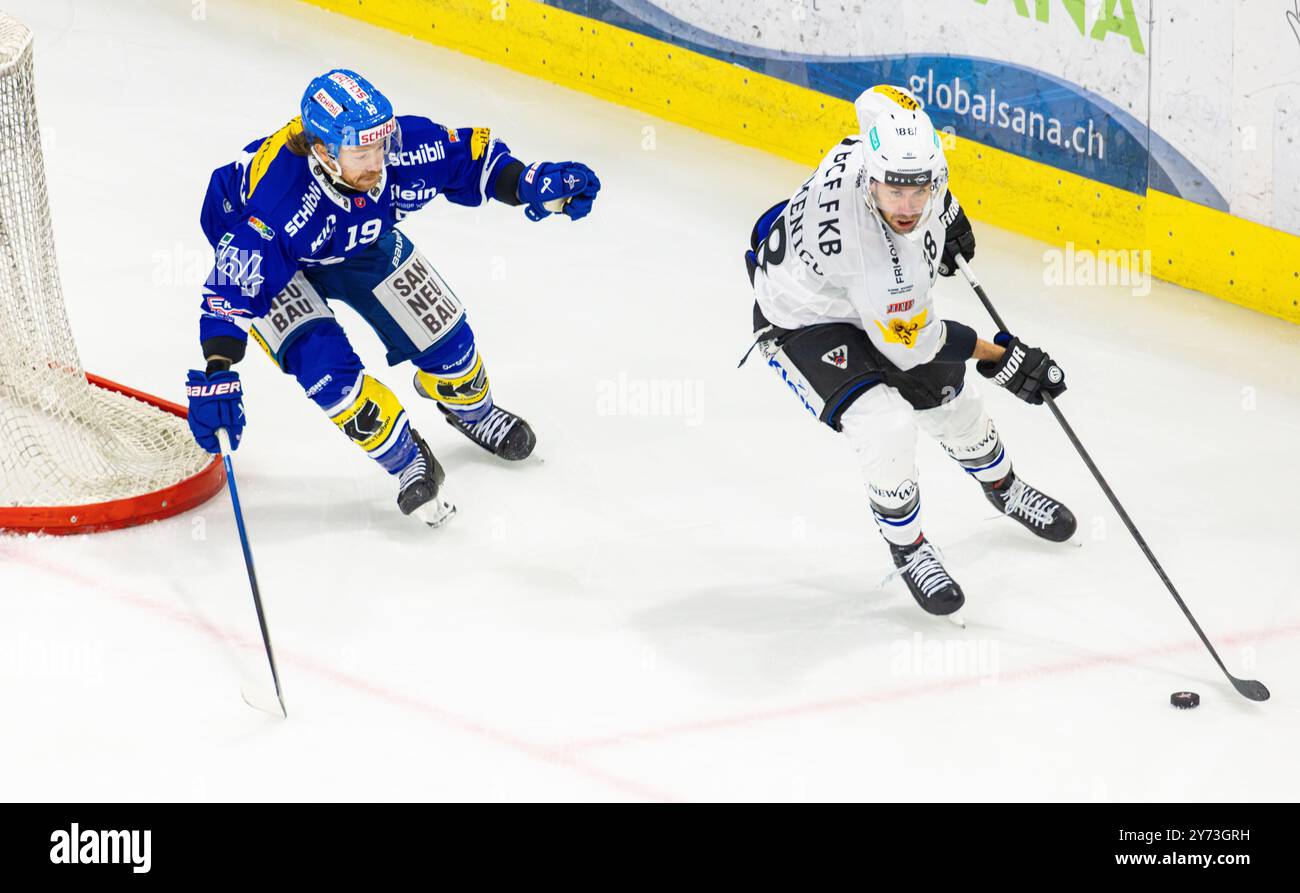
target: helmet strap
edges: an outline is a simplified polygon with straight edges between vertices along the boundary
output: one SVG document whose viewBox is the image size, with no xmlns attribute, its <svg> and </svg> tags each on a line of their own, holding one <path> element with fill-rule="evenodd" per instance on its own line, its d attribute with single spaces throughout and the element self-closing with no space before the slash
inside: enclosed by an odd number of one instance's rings
<svg viewBox="0 0 1300 893">
<path fill-rule="evenodd" d="M 864 199 L 868 208 L 879 214 L 879 210 L 874 193 L 874 187 L 880 182 L 868 176 L 864 192 Z"/>
<path fill-rule="evenodd" d="M 318 143 L 313 146 L 312 150 L 315 161 L 320 164 L 321 168 L 335 185 L 343 188 L 352 189 L 343 178 L 341 167 L 337 159 L 323 145 Z M 324 152 L 316 152 L 317 146 L 321 148 Z"/>
</svg>

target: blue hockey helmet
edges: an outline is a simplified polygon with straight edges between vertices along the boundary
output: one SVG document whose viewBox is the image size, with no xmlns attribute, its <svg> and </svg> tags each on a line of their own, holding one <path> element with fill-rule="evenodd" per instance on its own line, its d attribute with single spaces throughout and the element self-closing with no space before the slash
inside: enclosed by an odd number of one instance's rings
<svg viewBox="0 0 1300 893">
<path fill-rule="evenodd" d="M 385 152 L 400 151 L 400 130 L 390 101 L 362 76 L 348 69 L 334 69 L 312 80 L 304 93 L 301 103 L 301 120 L 306 133 L 321 140 L 331 155 L 337 158 L 340 148 L 348 146 L 367 147 L 382 143 Z"/>
</svg>

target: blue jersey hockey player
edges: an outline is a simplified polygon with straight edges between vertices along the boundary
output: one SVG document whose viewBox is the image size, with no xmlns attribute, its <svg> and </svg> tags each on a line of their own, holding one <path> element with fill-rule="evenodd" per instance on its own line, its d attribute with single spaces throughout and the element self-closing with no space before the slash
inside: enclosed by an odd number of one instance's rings
<svg viewBox="0 0 1300 893">
<path fill-rule="evenodd" d="M 217 256 L 201 300 L 200 339 L 208 366 L 188 373 L 189 424 L 200 445 L 217 452 L 216 429 L 224 427 L 237 446 L 244 424 L 241 381 L 231 366 L 241 360 L 250 334 L 283 372 L 289 373 L 347 437 L 398 479 L 398 507 L 436 527 L 455 511 L 441 491 L 445 473 L 409 420 L 397 395 L 365 370 L 330 307 L 331 300 L 348 304 L 372 326 L 386 346 L 389 365 L 411 361 L 417 393 L 435 401 L 449 424 L 483 448 L 507 461 L 527 458 L 535 444 L 535 434 L 523 419 L 496 404 L 464 307 L 431 264 L 394 224 L 440 195 L 459 205 L 478 206 L 490 199 L 522 207 L 534 222 L 557 212 L 575 220 L 589 213 L 600 186 L 595 173 L 580 163 L 521 163 L 485 128 L 447 128 L 419 116 L 395 115 L 391 104 L 365 77 L 339 68 L 314 79 L 302 96 L 301 113 L 272 135 L 249 144 L 237 160 L 214 171 L 202 206 L 201 225 Z"/>
</svg>

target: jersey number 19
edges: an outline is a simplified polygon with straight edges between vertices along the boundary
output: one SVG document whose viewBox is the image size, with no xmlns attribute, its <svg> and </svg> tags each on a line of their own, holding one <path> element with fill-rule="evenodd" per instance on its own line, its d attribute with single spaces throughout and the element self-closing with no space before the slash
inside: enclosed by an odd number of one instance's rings
<svg viewBox="0 0 1300 893">
<path fill-rule="evenodd" d="M 382 221 L 377 218 L 366 221 L 360 228 L 360 234 L 358 239 L 358 226 L 354 225 L 348 228 L 348 242 L 343 251 L 348 252 L 358 245 L 365 245 L 377 239 L 382 228 Z"/>
</svg>

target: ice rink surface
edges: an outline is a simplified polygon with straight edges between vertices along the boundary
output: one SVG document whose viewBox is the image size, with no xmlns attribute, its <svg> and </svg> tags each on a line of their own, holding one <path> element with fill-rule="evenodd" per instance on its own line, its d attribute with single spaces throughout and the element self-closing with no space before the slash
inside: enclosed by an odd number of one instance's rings
<svg viewBox="0 0 1300 893">
<path fill-rule="evenodd" d="M 890 569 L 848 443 L 811 419 L 761 361 L 735 368 L 748 343 L 751 299 L 740 259 L 754 218 L 807 176 L 800 165 L 297 3 L 6 0 L 5 8 L 37 31 L 37 86 L 57 242 L 71 320 L 88 370 L 181 401 L 185 369 L 198 365 L 197 291 L 211 258 L 196 221 L 209 172 L 291 117 L 306 81 L 334 65 L 357 68 L 388 93 L 399 110 L 457 126 L 488 125 L 524 160 L 583 160 L 605 184 L 591 218 L 533 223 L 504 205 L 468 210 L 439 200 L 401 225 L 466 302 L 500 403 L 530 419 L 540 437 L 535 459 L 507 468 L 454 433 L 411 388 L 409 368 L 387 369 L 378 340 L 346 307 L 338 310 L 368 368 L 397 391 L 446 467 L 459 517 L 434 532 L 397 513 L 394 483 L 355 449 L 254 347 L 242 366 L 249 423 L 235 463 L 290 712 L 287 722 L 250 710 L 239 698 L 241 681 L 270 686 L 228 499 L 147 528 L 76 538 L 0 538 L 0 671 L 6 732 L 0 739 L 0 796 L 7 800 L 842 799 L 1295 800 L 1300 792 L 1293 756 L 1300 731 L 1296 441 L 1300 441 L 1300 328 L 1161 282 L 1151 288 L 1045 285 L 1045 245 L 978 224 L 976 268 L 1009 325 L 1062 362 L 1071 388 L 1060 403 L 1234 673 L 1269 684 L 1273 700 L 1249 704 L 1229 688 L 1046 410 L 1025 405 L 973 375 L 1023 476 L 1075 509 L 1082 547 L 1049 545 L 992 512 L 975 485 L 930 441 L 920 445 L 925 530 L 967 593 L 966 631 L 922 614 L 899 581 L 879 585 Z M 963 281 L 941 280 L 939 309 L 990 336 L 995 328 Z M 1201 692 L 1200 709 L 1179 713 L 1167 697 L 1182 688 Z"/>
</svg>

